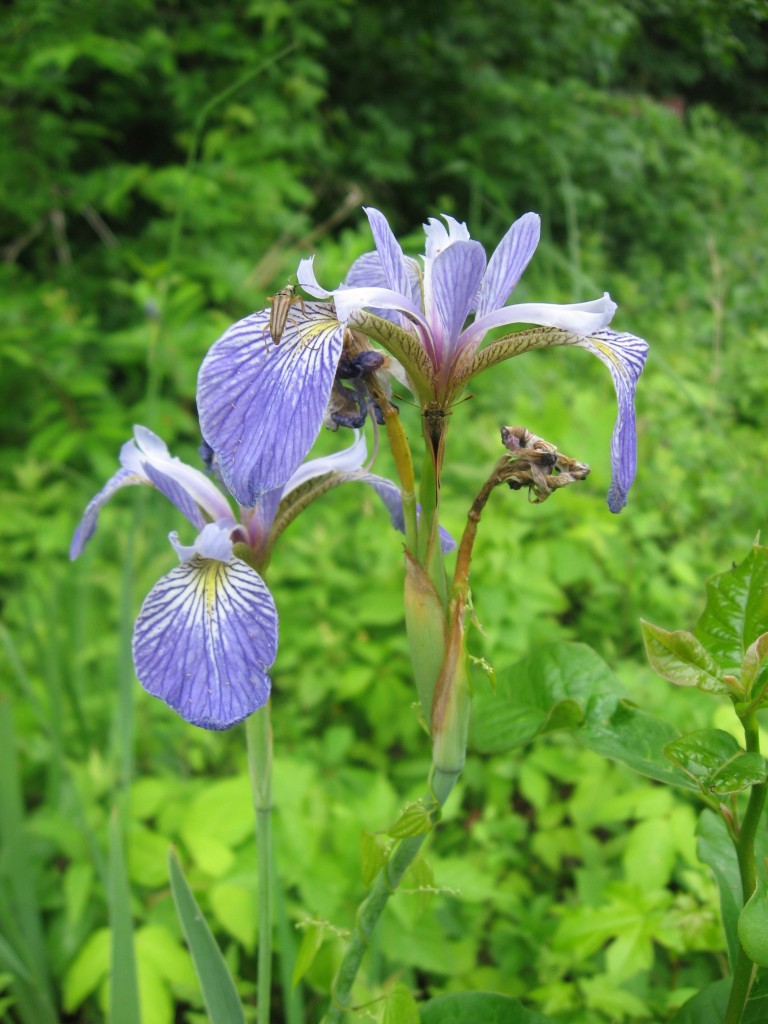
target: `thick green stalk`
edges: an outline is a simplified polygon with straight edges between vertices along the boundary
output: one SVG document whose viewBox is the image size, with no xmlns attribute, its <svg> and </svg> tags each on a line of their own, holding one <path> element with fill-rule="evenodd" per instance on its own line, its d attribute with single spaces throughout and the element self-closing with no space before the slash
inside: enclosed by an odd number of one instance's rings
<svg viewBox="0 0 768 1024">
<path fill-rule="evenodd" d="M 246 720 L 246 731 L 249 769 L 255 811 L 258 873 L 258 926 L 259 932 L 257 978 L 257 1024 L 269 1024 L 270 1016 L 272 957 L 272 885 L 271 788 L 272 754 L 271 700 Z"/>
<path fill-rule="evenodd" d="M 752 786 L 745 814 L 735 841 L 735 845 L 741 879 L 743 904 L 746 904 L 753 894 L 757 883 L 755 845 L 755 838 L 765 805 L 768 784 Z M 748 999 L 754 975 L 755 965 L 740 944 L 736 964 L 734 969 L 731 990 L 725 1016 L 725 1024 L 739 1024 Z M 755 712 L 751 712 L 742 719 L 748 752 L 759 753 L 759 731 Z"/>
<path fill-rule="evenodd" d="M 339 1024 L 347 1011 L 351 1009 L 351 990 L 365 952 L 370 942 L 371 935 L 390 897 L 396 890 L 408 868 L 413 862 L 427 837 L 427 834 L 409 837 L 401 841 L 375 879 L 368 896 L 359 907 L 354 928 L 333 986 L 333 1002 L 323 1020 L 323 1024 Z M 437 800 L 437 806 L 433 814 L 433 823 L 439 819 L 440 811 L 448 797 L 458 777 L 458 773 L 447 774 L 433 768 L 429 798 Z"/>
</svg>

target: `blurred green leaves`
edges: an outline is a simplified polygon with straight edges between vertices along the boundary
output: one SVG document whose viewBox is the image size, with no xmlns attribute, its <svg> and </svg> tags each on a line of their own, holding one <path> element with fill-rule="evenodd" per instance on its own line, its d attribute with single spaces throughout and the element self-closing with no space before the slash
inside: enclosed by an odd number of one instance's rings
<svg viewBox="0 0 768 1024">
<path fill-rule="evenodd" d="M 594 486 L 554 507 L 532 508 L 506 494 L 486 509 L 473 570 L 474 606 L 488 636 L 472 631 L 473 652 L 497 668 L 498 693 L 476 672 L 476 749 L 454 807 L 385 923 L 364 995 L 376 1000 L 400 964 L 429 988 L 422 1015 L 490 997 L 434 994 L 449 987 L 498 990 L 506 1012 L 518 997 L 567 1024 L 668 1018 L 690 993 L 720 974 L 722 941 L 711 907 L 717 874 L 730 943 L 735 935 L 731 867 L 706 811 L 700 829 L 701 865 L 691 853 L 691 806 L 625 769 L 696 792 L 732 794 L 762 764 L 716 736 L 715 751 L 678 735 L 713 726 L 698 692 L 662 690 L 643 662 L 638 620 L 694 622 L 701 579 L 745 549 L 766 516 L 760 469 L 768 460 L 766 382 L 768 279 L 754 270 L 766 263 L 764 25 L 760 5 L 588 0 L 503 2 L 397 4 L 264 0 L 221 10 L 199 4 L 18 0 L 4 15 L 0 190 L 3 234 L 0 412 L 3 674 L 13 695 L 16 736 L 2 744 L 2 1013 L 34 1023 L 66 1013 L 97 1020 L 106 1004 L 109 804 L 118 786 L 108 739 L 114 715 L 120 561 L 131 559 L 139 597 L 173 560 L 163 535 L 181 524 L 151 500 L 139 512 L 153 532 L 130 539 L 135 512 L 130 496 L 110 508 L 85 562 L 70 567 L 64 553 L 82 507 L 109 473 L 133 422 L 145 420 L 191 461 L 199 440 L 192 396 L 199 359 L 224 327 L 261 304 L 316 249 L 321 279 L 332 285 L 371 243 L 359 206 L 380 205 L 404 232 L 446 210 L 489 244 L 526 208 L 542 212 L 546 238 L 516 292 L 519 300 L 579 301 L 608 288 L 621 305 L 617 326 L 647 335 L 653 351 L 640 391 L 640 474 L 630 508 L 616 521 L 605 514 L 611 387 L 580 353 L 540 353 L 478 379 L 475 398 L 453 410 L 444 499 L 448 527 L 458 534 L 482 472 L 497 459 L 499 422 L 523 422 L 592 464 Z M 307 917 L 344 925 L 388 849 L 373 833 L 422 792 L 424 747 L 402 630 L 401 540 L 386 530 L 372 501 L 338 492 L 286 534 L 270 572 L 282 613 L 283 645 L 276 673 L 276 843 L 286 892 L 285 929 Z M 184 731 L 137 695 L 137 779 L 124 835 L 140 997 L 162 1024 L 204 1013 L 168 893 L 165 854 L 171 841 L 182 848 L 190 883 L 236 977 L 253 977 L 254 914 L 249 802 L 238 739 Z M 694 636 L 747 688 L 764 686 L 762 563 L 757 554 L 710 585 L 720 611 L 702 616 Z M 311 1015 L 325 998 L 339 944 L 329 923 L 301 982 Z M 567 937 L 602 919 L 612 924 L 576 950 Z M 704 1022 L 723 983 L 687 1018 Z M 405 401 L 400 413 L 413 438 L 421 426 Z M 256 67 L 293 45 L 288 57 L 248 80 Z M 412 1013 L 407 997 L 394 994 L 391 1012 Z M 627 917 L 634 899 L 653 927 Z"/>
<path fill-rule="evenodd" d="M 495 691 L 482 690 L 476 695 L 473 706 L 472 743 L 482 752 L 507 751 L 528 742 L 538 735 L 556 729 L 574 729 L 579 739 L 596 752 L 606 757 L 618 760 L 644 775 L 683 787 L 690 785 L 683 774 L 671 768 L 664 756 L 665 747 L 676 737 L 676 731 L 670 723 L 645 712 L 624 698 L 623 688 L 611 670 L 593 650 L 583 644 L 562 644 L 542 648 L 498 675 Z"/>
</svg>

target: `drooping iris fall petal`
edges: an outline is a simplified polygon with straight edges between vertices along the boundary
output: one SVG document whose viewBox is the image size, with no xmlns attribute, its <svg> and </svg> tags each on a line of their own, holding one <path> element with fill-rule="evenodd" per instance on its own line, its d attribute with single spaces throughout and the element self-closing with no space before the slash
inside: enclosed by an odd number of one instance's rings
<svg viewBox="0 0 768 1024">
<path fill-rule="evenodd" d="M 319 433 L 342 349 L 343 326 L 325 303 L 306 301 L 304 311 L 290 314 L 279 346 L 275 346 L 268 331 L 269 313 L 266 309 L 235 323 L 211 348 L 199 371 L 197 400 L 203 437 L 215 452 L 223 480 L 241 505 L 252 508 L 259 496 L 284 484 L 301 463 Z"/>
<path fill-rule="evenodd" d="M 264 705 L 270 694 L 269 668 L 277 655 L 278 618 L 271 594 L 255 570 L 235 557 L 226 562 L 195 554 L 166 575 L 150 590 L 136 621 L 133 638 L 134 665 L 141 685 L 193 724 L 208 729 L 227 729 Z"/>
</svg>

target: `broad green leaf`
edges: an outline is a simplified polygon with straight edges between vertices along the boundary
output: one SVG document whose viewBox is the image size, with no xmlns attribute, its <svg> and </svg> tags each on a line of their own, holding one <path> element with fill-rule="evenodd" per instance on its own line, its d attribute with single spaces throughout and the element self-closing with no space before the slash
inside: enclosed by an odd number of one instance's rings
<svg viewBox="0 0 768 1024">
<path fill-rule="evenodd" d="M 254 950 L 256 943 L 256 905 L 253 887 L 249 889 L 246 885 L 226 881 L 211 884 L 208 894 L 210 908 L 218 923 L 242 945 L 249 952 Z"/>
<path fill-rule="evenodd" d="M 747 557 L 739 565 L 710 579 L 707 584 L 707 599 L 705 608 L 695 628 L 696 636 L 720 665 L 721 671 L 738 677 L 741 671 L 743 657 L 748 648 L 764 633 L 768 631 L 768 548 L 755 544 Z"/>
<path fill-rule="evenodd" d="M 695 779 L 707 779 L 721 766 L 742 752 L 742 748 L 738 742 L 731 734 L 719 729 L 703 729 L 682 736 L 665 747 L 665 754 Z"/>
<path fill-rule="evenodd" d="M 681 768 L 692 779 L 705 787 L 708 781 L 718 769 L 742 752 L 742 748 L 731 734 L 719 729 L 703 729 L 680 737 L 665 747 L 664 754 L 674 764 Z"/>
<path fill-rule="evenodd" d="M 496 690 L 481 689 L 475 694 L 472 712 L 471 734 L 474 747 L 484 753 L 501 753 L 526 743 L 542 732 L 580 725 L 589 712 L 607 699 L 618 696 L 618 686 L 612 672 L 593 650 L 585 645 L 571 643 L 548 646 L 534 652 L 518 663 L 497 673 Z"/>
<path fill-rule="evenodd" d="M 137 945 L 137 972 L 139 987 L 142 1024 L 174 1024 L 175 1015 L 172 995 L 169 986 L 158 969 L 153 959 L 142 957 Z"/>
<path fill-rule="evenodd" d="M 730 692 L 728 685 L 720 676 L 720 671 L 716 662 L 701 643 L 692 633 L 683 630 L 670 632 L 645 621 L 641 620 L 646 651 L 650 664 L 659 675 L 677 685 L 695 687 L 705 692 L 717 694 L 726 694 Z"/>
<path fill-rule="evenodd" d="M 525 1007 L 516 1000 L 500 994 L 483 992 L 465 992 L 439 996 L 420 1006 L 420 1016 L 421 1024 L 549 1024 L 551 1019 Z"/>
<path fill-rule="evenodd" d="M 138 823 L 134 823 L 130 828 L 128 834 L 127 857 L 130 880 L 138 885 L 158 889 L 164 886 L 167 880 L 167 851 L 170 839 Z"/>
<path fill-rule="evenodd" d="M 686 775 L 670 765 L 663 754 L 664 747 L 680 735 L 674 727 L 644 712 L 621 697 L 622 688 L 611 669 L 592 648 L 580 643 L 564 643 L 541 648 L 513 666 L 499 673 L 495 692 L 479 691 L 474 697 L 471 731 L 475 747 L 485 753 L 504 752 L 529 741 L 539 734 L 557 727 L 579 725 L 575 734 L 587 746 L 604 757 L 622 762 L 642 774 L 664 782 L 692 789 L 696 788 Z"/>
<path fill-rule="evenodd" d="M 114 808 L 110 824 L 109 863 L 109 888 L 110 922 L 112 934 L 109 1007 L 110 1024 L 140 1024 L 141 1019 L 131 906 L 130 884 L 123 854 L 123 842 L 117 808 Z"/>
<path fill-rule="evenodd" d="M 169 863 L 171 887 L 178 916 L 195 965 L 196 971 L 211 1024 L 244 1024 L 244 1015 L 236 989 L 220 950 L 188 885 L 174 849 L 170 848 Z"/>
<path fill-rule="evenodd" d="M 764 884 L 759 884 L 755 891 L 743 908 L 738 921 L 738 934 L 743 948 L 752 961 L 762 967 L 768 967 L 768 890 Z"/>
<path fill-rule="evenodd" d="M 730 734 L 718 729 L 704 729 L 685 735 L 667 746 L 664 752 L 671 762 L 679 767 L 706 792 L 713 792 L 719 795 L 726 795 L 739 792 L 766 779 L 766 761 L 758 754 L 744 752 L 735 738 Z"/>
<path fill-rule="evenodd" d="M 680 1008 L 671 1020 L 669 1024 L 724 1024 L 726 1008 L 730 991 L 730 979 L 716 981 L 708 985 Z"/>
<path fill-rule="evenodd" d="M 723 924 L 726 936 L 730 964 L 732 969 L 735 964 L 739 946 L 737 932 L 737 925 L 742 906 L 741 884 L 738 863 L 734 846 L 723 819 L 713 811 L 707 809 L 702 812 L 697 827 L 697 852 L 700 860 L 712 869 L 719 889 Z"/>
<path fill-rule="evenodd" d="M 136 932 L 136 946 L 138 959 L 152 963 L 160 976 L 170 984 L 182 986 L 195 986 L 195 975 L 189 953 L 176 936 L 167 928 L 161 925 L 145 925 Z"/>
<path fill-rule="evenodd" d="M 382 952 L 390 962 L 407 963 L 410 968 L 453 978 L 471 970 L 476 963 L 483 937 L 470 929 L 460 929 L 454 937 L 448 936 L 437 915 L 432 913 L 421 913 L 418 899 L 410 898 L 404 901 L 390 914 L 383 915 L 376 929 L 377 941 Z"/>
<path fill-rule="evenodd" d="M 182 837 L 196 862 L 209 874 L 220 877 L 230 869 L 234 860 L 232 852 L 240 843 L 251 835 L 253 827 L 251 790 L 249 776 L 243 774 L 235 777 L 211 783 L 195 797 L 186 809 L 181 828 Z"/>
<path fill-rule="evenodd" d="M 303 937 L 296 957 L 291 984 L 295 987 L 311 966 L 323 942 L 325 930 L 322 925 L 309 921 L 303 928 Z"/>
<path fill-rule="evenodd" d="M 419 1024 L 419 1008 L 410 991 L 405 985 L 399 983 L 387 994 L 381 1018 L 381 1024 Z"/>
<path fill-rule="evenodd" d="M 740 792 L 752 786 L 764 783 L 768 775 L 768 766 L 764 757 L 755 752 L 739 753 L 739 755 L 716 771 L 709 781 L 709 790 L 718 795 L 728 795 Z"/>
<path fill-rule="evenodd" d="M 598 706 L 577 735 L 591 750 L 609 759 L 619 761 L 641 774 L 665 783 L 691 789 L 698 788 L 686 775 L 670 763 L 664 756 L 664 748 L 678 736 L 677 730 L 670 724 L 643 711 L 629 701 L 621 700 L 612 705 L 602 704 Z"/>
<path fill-rule="evenodd" d="M 71 1014 L 94 992 L 108 973 L 111 947 L 110 931 L 107 927 L 93 932 L 78 953 L 65 975 L 63 991 L 63 1003 L 65 1011 Z"/>
<path fill-rule="evenodd" d="M 749 647 L 745 653 L 742 665 L 741 682 L 745 694 L 749 694 L 761 671 L 768 663 L 768 632 L 758 637 Z"/>
<path fill-rule="evenodd" d="M 768 973 L 764 971 L 759 971 L 753 984 L 748 1001 L 743 1014 L 741 1024 L 764 1024 L 768 1019 Z"/>
</svg>

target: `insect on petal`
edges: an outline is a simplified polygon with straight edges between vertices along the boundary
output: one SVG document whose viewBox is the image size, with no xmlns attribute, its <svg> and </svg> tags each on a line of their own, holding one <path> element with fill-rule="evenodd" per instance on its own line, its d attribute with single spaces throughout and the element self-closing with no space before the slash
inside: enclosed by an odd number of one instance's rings
<svg viewBox="0 0 768 1024">
<path fill-rule="evenodd" d="M 195 555 L 164 576 L 147 596 L 136 622 L 133 638 L 133 658 L 139 682 L 150 693 L 164 701 L 190 723 L 208 729 L 228 729 L 265 704 L 270 694 L 269 668 L 276 657 L 278 620 L 273 598 L 258 573 L 236 557 L 225 563 Z"/>
</svg>

